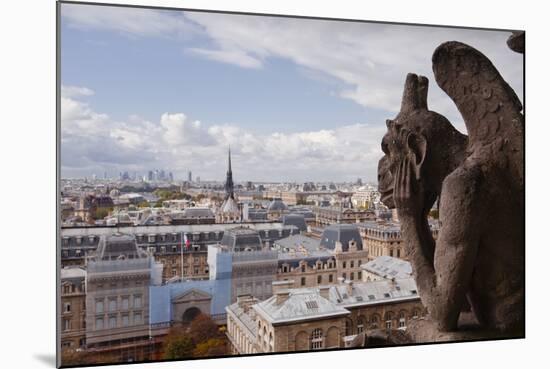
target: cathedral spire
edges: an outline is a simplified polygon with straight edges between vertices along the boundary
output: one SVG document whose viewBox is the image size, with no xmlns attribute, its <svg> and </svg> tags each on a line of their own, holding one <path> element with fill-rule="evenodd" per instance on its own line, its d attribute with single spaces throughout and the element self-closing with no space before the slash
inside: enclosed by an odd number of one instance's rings
<svg viewBox="0 0 550 369">
<path fill-rule="evenodd" d="M 230 148 L 229 146 L 228 153 L 228 168 L 226 178 L 225 189 L 226 195 L 226 199 L 231 198 L 235 199 L 234 198 L 234 188 L 232 175 L 231 160 L 231 153 Z"/>
</svg>

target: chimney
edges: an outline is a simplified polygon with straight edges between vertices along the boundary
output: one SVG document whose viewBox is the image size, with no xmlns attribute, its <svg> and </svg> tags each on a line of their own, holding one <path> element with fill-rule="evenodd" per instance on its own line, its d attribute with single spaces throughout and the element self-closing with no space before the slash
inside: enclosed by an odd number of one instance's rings
<svg viewBox="0 0 550 369">
<path fill-rule="evenodd" d="M 291 288 L 294 284 L 294 280 L 285 280 L 281 281 L 273 281 L 272 284 L 272 292 L 274 295 L 281 291 L 287 290 Z"/>
<path fill-rule="evenodd" d="M 329 300 L 329 298 L 330 286 L 326 285 L 324 286 L 320 286 L 319 288 L 320 296 L 328 300 Z"/>
<path fill-rule="evenodd" d="M 279 305 L 283 304 L 286 300 L 288 300 L 290 292 L 287 288 L 286 290 L 279 290 L 275 293 L 276 299 L 276 304 Z"/>
<path fill-rule="evenodd" d="M 346 288 L 347 293 L 350 297 L 353 293 L 353 282 L 351 280 L 347 280 L 344 282 L 346 286 Z"/>
<path fill-rule="evenodd" d="M 246 313 L 252 305 L 253 305 L 258 301 L 253 296 L 249 294 L 247 294 L 243 295 L 237 296 L 237 303 L 240 308 Z"/>
</svg>

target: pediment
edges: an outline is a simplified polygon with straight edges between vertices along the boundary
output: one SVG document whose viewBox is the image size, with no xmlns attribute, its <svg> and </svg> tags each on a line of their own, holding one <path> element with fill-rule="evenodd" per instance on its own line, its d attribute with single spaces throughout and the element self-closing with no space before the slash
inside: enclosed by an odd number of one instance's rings
<svg viewBox="0 0 550 369">
<path fill-rule="evenodd" d="M 180 303 L 192 301 L 208 300 L 212 300 L 212 295 L 204 291 L 193 288 L 180 294 L 171 299 L 173 303 Z"/>
</svg>

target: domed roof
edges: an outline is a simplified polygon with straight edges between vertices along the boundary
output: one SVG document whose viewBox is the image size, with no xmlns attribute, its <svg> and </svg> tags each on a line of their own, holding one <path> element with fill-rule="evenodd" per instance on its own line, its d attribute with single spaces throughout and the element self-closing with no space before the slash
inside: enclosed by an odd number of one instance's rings
<svg viewBox="0 0 550 369">
<path fill-rule="evenodd" d="M 268 212 L 273 211 L 284 211 L 288 210 L 288 208 L 286 204 L 279 198 L 274 198 L 273 200 L 268 207 Z"/>
</svg>

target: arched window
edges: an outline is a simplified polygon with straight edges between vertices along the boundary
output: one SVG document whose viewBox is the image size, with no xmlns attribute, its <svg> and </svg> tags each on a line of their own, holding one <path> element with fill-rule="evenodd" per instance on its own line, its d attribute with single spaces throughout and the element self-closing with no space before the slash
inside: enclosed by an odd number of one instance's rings
<svg viewBox="0 0 550 369">
<path fill-rule="evenodd" d="M 406 325 L 405 311 L 401 311 L 399 315 L 399 322 L 398 324 L 399 328 L 404 328 Z"/>
<path fill-rule="evenodd" d="M 357 321 L 357 333 L 360 334 L 364 331 L 364 318 L 361 316 L 360 316 Z"/>
<path fill-rule="evenodd" d="M 322 349 L 323 347 L 323 341 L 322 330 L 319 328 L 315 329 L 314 329 L 311 335 L 311 349 L 315 350 L 316 349 Z"/>
<path fill-rule="evenodd" d="M 353 323 L 351 319 L 346 319 L 345 324 L 345 335 L 348 336 L 353 335 Z"/>
<path fill-rule="evenodd" d="M 386 312 L 385 317 L 385 321 L 386 329 L 391 329 L 392 327 L 392 319 L 393 315 L 392 312 Z"/>
</svg>

